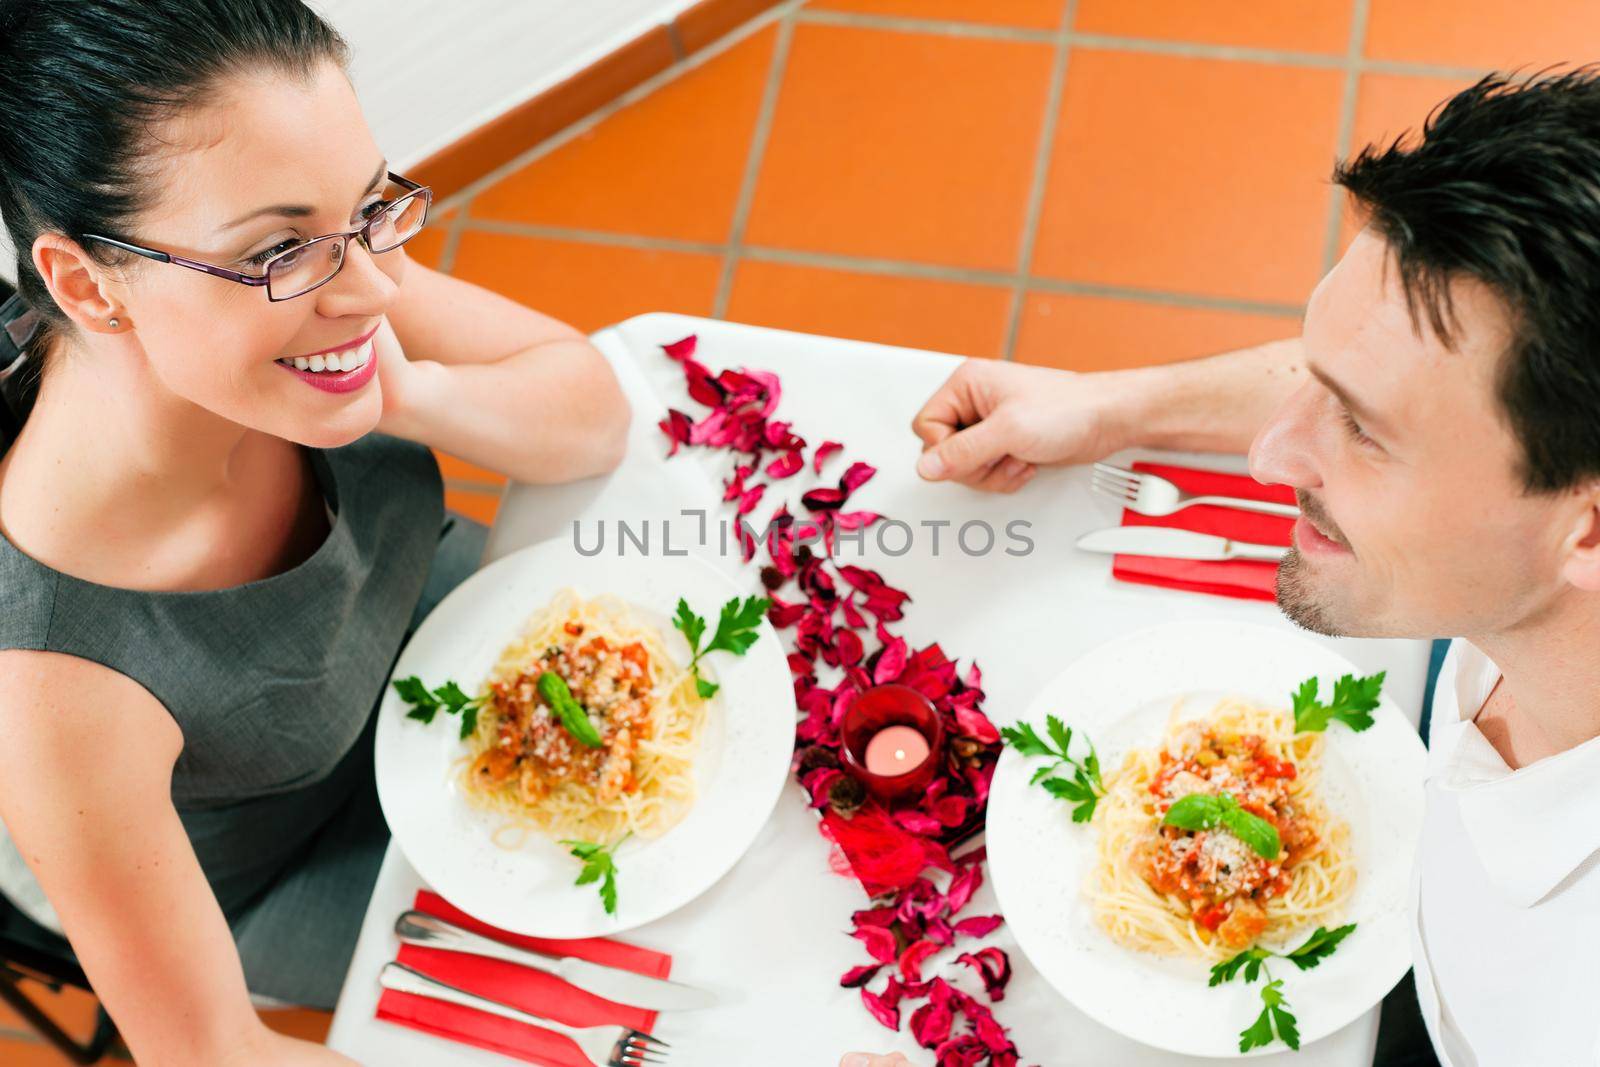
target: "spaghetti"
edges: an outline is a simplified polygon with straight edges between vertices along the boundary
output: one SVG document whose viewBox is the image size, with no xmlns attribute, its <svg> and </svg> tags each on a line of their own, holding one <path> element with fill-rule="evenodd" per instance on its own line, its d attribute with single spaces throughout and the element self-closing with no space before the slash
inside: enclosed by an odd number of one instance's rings
<svg viewBox="0 0 1600 1067">
<path fill-rule="evenodd" d="M 1145 951 L 1223 959 L 1259 941 L 1277 943 L 1300 928 L 1339 912 L 1353 891 L 1356 874 L 1349 852 L 1349 827 L 1329 816 L 1316 792 L 1325 737 L 1320 733 L 1295 733 L 1293 716 L 1282 710 L 1225 698 L 1200 720 L 1177 721 L 1175 708 L 1160 749 L 1134 749 L 1108 782 L 1093 819 L 1100 832 L 1097 858 L 1087 889 L 1098 922 L 1119 944 Z M 1221 825 L 1193 832 L 1162 823 L 1174 800 L 1194 794 L 1231 794 L 1242 808 L 1274 825 L 1282 846 L 1277 857 L 1262 857 Z"/>
<path fill-rule="evenodd" d="M 708 709 L 689 672 L 674 663 L 658 630 L 634 620 L 625 602 L 609 594 L 586 600 L 568 587 L 530 618 L 521 634 L 503 650 L 489 678 L 468 752 L 457 764 L 458 780 L 470 804 L 505 817 L 492 836 L 501 847 L 518 848 L 531 832 L 610 845 L 631 834 L 657 838 L 681 820 L 695 799 L 693 764 Z M 557 674 L 598 731 L 601 744 L 589 748 L 566 727 L 537 682 L 546 671 Z"/>
</svg>

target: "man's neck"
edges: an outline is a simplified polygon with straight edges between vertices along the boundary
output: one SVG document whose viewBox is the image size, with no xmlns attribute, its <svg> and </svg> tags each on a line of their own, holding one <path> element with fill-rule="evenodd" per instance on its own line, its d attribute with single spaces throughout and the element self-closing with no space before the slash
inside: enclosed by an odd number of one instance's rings
<svg viewBox="0 0 1600 1067">
<path fill-rule="evenodd" d="M 1531 621 L 1505 632 L 1469 637 L 1500 669 L 1504 676 L 1477 715 L 1476 724 L 1512 769 L 1519 768 L 1577 746 L 1600 735 L 1600 611 L 1590 598 L 1569 589 L 1560 601 Z"/>
</svg>

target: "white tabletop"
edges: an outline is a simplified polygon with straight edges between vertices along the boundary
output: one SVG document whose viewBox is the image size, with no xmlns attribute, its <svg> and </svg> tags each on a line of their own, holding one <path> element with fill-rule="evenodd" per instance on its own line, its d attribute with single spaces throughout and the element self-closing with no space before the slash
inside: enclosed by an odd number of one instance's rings
<svg viewBox="0 0 1600 1067">
<path fill-rule="evenodd" d="M 813 445 L 830 438 L 846 445 L 831 472 L 858 458 L 878 466 L 878 474 L 852 497 L 850 506 L 882 512 L 910 527 L 866 538 L 858 561 L 913 595 L 898 630 L 915 648 L 934 640 L 962 664 L 979 661 L 990 717 L 1009 722 L 1048 679 L 1088 648 L 1119 634 L 1177 618 L 1214 617 L 1290 627 L 1272 605 L 1125 584 L 1110 579 L 1109 557 L 1077 552 L 1071 542 L 1087 530 L 1118 524 L 1117 507 L 1091 495 L 1084 468 L 1044 470 L 1018 495 L 998 496 L 920 481 L 913 468 L 920 445 L 908 428 L 913 415 L 959 361 L 956 357 L 654 313 L 629 320 L 595 335 L 634 407 L 628 457 L 613 475 L 566 486 L 509 486 L 487 547 L 486 562 L 541 539 L 577 536 L 590 549 L 604 524 L 607 552 L 617 551 L 616 523 L 650 531 L 650 551 L 660 551 L 664 524 L 670 524 L 671 545 L 707 555 L 756 592 L 755 566 L 741 564 L 730 535 L 723 551 L 717 523 L 732 513 L 721 501 L 720 480 L 732 464 L 726 452 L 689 448 L 667 461 L 665 438 L 655 425 L 670 405 L 697 415 L 683 388 L 682 371 L 657 346 L 695 332 L 701 337 L 698 357 L 712 369 L 746 365 L 777 372 L 785 390 L 777 414 Z M 890 1033 L 867 1014 L 856 990 L 839 988 L 838 976 L 866 957 L 848 933 L 850 912 L 867 904 L 859 885 L 829 870 L 826 844 L 798 787 L 791 783 L 753 847 L 725 878 L 683 910 L 630 933 L 623 939 L 674 954 L 673 977 L 722 994 L 718 1008 L 662 1018 L 655 1032 L 674 1045 L 676 1067 L 832 1067 L 846 1050 L 901 1051 L 919 1065 L 931 1062 L 906 1031 Z M 375 1019 L 378 970 L 399 951 L 391 926 L 423 883 L 391 842 L 332 1023 L 327 1044 L 367 1065 L 457 1067 L 517 1062 Z M 1025 1063 L 1164 1067 L 1209 1062 L 1140 1046 L 1084 1017 L 1044 983 L 1003 926 L 988 941 L 1009 951 L 1016 972 L 995 1015 L 1011 1032 Z M 1365 670 L 1388 670 L 1386 689 L 1416 722 L 1429 659 L 1427 642 L 1321 639 Z M 1373 1062 L 1377 1009 L 1303 1051 L 1252 1058 L 1307 1067 L 1366 1067 Z M 956 543 L 959 527 L 981 519 L 997 533 L 995 549 L 983 554 L 982 526 L 968 529 L 969 554 Z M 997 904 L 987 883 L 965 914 L 992 914 Z M 1214 467 L 1243 468 L 1239 457 L 1192 457 Z M 1006 529 L 1013 521 L 1033 545 L 1025 555 Z M 759 520 L 777 503 L 771 491 L 751 518 Z"/>
</svg>

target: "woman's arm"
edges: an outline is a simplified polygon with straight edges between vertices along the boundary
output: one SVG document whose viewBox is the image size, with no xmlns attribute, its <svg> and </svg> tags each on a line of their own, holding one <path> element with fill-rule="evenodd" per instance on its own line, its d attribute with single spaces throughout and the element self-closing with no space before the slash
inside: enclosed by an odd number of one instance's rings
<svg viewBox="0 0 1600 1067">
<path fill-rule="evenodd" d="M 544 483 L 563 482 L 607 472 L 619 464 L 625 450 L 631 410 L 605 358 L 575 329 L 483 288 L 443 274 L 415 262 L 407 262 L 401 290 L 378 337 L 380 379 L 385 411 L 378 429 L 429 445 L 523 482 Z"/>
<path fill-rule="evenodd" d="M 55 653 L 9 650 L 0 659 L 0 817 L 58 914 L 80 963 L 139 1064 L 149 1067 L 334 1067 L 355 1062 L 319 1045 L 284 1038 L 263 1026 L 250 1001 L 233 937 L 170 799 L 171 769 L 183 745 L 180 730 L 165 709 L 138 683 L 94 662 Z"/>
</svg>

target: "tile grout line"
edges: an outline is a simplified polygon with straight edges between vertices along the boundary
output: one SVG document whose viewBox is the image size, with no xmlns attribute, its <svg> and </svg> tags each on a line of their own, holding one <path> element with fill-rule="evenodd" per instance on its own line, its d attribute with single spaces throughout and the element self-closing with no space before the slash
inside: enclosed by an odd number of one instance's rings
<svg viewBox="0 0 1600 1067">
<path fill-rule="evenodd" d="M 452 219 L 446 233 L 444 242 L 441 248 L 438 270 L 446 275 L 452 272 L 457 253 L 466 225 L 471 199 L 460 202 L 456 217 Z"/>
<path fill-rule="evenodd" d="M 1020 277 L 1014 273 L 887 259 L 744 244 L 739 258 L 805 267 L 1003 288 L 1015 287 Z M 1301 315 L 1301 305 L 1083 282 L 1030 275 L 1025 282 L 1031 289 L 1065 294 L 1097 296 L 1173 306 L 1192 307 L 1285 317 Z M 546 225 L 472 219 L 465 223 L 466 230 L 491 232 L 534 239 L 562 241 L 653 251 L 722 256 L 729 251 L 722 245 Z"/>
<path fill-rule="evenodd" d="M 742 43 L 779 19 L 785 10 L 780 6 L 767 9 L 718 39 L 658 72 L 584 116 L 474 180 L 442 201 L 438 206 L 440 210 L 448 210 L 473 199 L 478 193 L 591 130 L 610 117 L 679 77 L 702 66 Z"/>
<path fill-rule="evenodd" d="M 731 295 L 734 274 L 740 255 L 757 184 L 783 83 L 794 32 L 795 16 L 802 0 L 795 0 L 783 8 L 758 115 L 754 126 L 731 222 L 713 302 L 711 318 L 725 319 Z"/>
<path fill-rule="evenodd" d="M 1370 0 L 1354 0 L 1346 59 L 1346 69 L 1336 150 L 1336 159 L 1341 161 L 1347 158 L 1352 148 L 1361 77 L 1361 59 L 1364 48 Z M 1337 258 L 1345 198 L 1343 190 L 1330 182 L 1330 198 L 1323 256 L 1323 274 L 1332 269 Z"/>
<path fill-rule="evenodd" d="M 1068 35 L 1068 47 L 1149 52 L 1199 58 L 1247 61 L 1343 70 L 1349 62 L 1348 54 L 1343 55 L 1087 32 L 1071 31 Z M 851 12 L 805 10 L 797 16 L 798 22 L 972 38 L 1054 43 L 1060 31 L 901 16 L 888 16 Z M 1484 69 L 1399 60 L 1359 59 L 1362 71 L 1438 77 L 1475 77 L 1488 72 Z"/>
<path fill-rule="evenodd" d="M 1059 126 L 1070 48 L 1068 44 L 1077 9 L 1077 0 L 1069 0 L 1064 8 L 1061 25 L 1057 31 L 1054 55 L 1021 235 L 1015 280 L 999 358 L 1008 361 L 1013 359 L 1029 282 L 1029 278 L 1053 149 Z"/>
</svg>

